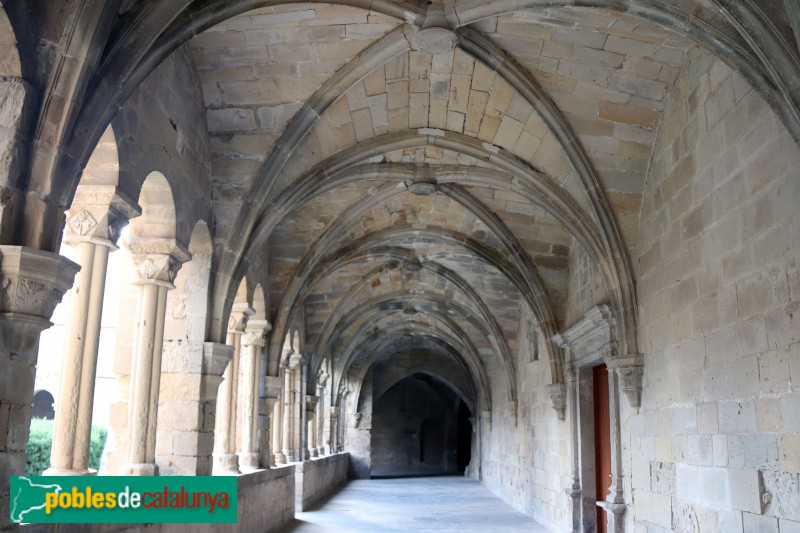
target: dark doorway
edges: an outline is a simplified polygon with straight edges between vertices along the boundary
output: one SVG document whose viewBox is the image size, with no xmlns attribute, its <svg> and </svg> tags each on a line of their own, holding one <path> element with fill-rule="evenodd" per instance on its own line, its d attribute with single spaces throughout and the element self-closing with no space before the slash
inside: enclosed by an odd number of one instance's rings
<svg viewBox="0 0 800 533">
<path fill-rule="evenodd" d="M 471 460 L 472 429 L 472 425 L 470 421 L 470 412 L 463 399 L 459 405 L 458 413 L 457 444 L 457 471 L 461 473 L 465 471 Z"/>
<path fill-rule="evenodd" d="M 593 388 L 595 455 L 596 489 L 596 501 L 605 501 L 611 482 L 611 456 L 610 433 L 609 390 L 607 367 L 605 363 L 593 368 Z M 605 509 L 597 505 L 597 533 L 607 533 L 607 519 Z"/>
<path fill-rule="evenodd" d="M 444 449 L 445 445 L 443 428 L 440 421 L 435 419 L 427 419 L 421 424 L 420 435 L 420 462 L 424 464 L 433 466 L 442 465 L 444 458 Z"/>
</svg>

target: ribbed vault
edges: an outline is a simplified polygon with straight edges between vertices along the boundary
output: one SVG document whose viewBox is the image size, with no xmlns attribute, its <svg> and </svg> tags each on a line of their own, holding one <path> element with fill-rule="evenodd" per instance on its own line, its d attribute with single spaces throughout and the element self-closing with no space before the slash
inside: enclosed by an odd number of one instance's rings
<svg viewBox="0 0 800 533">
<path fill-rule="evenodd" d="M 274 325 L 264 370 L 276 376 L 289 331 L 301 331 L 300 347 L 310 361 L 310 382 L 326 359 L 332 362 L 337 389 L 353 375 L 357 381 L 377 359 L 412 348 L 456 359 L 471 379 L 470 401 L 489 403 L 492 381 L 500 377 L 511 406 L 517 401 L 516 361 L 532 327 L 542 334 L 552 384 L 564 383 L 564 354 L 549 339 L 567 325 L 566 302 L 573 257 L 584 257 L 601 278 L 615 319 L 621 354 L 639 354 L 635 257 L 642 195 L 658 129 L 670 130 L 670 117 L 661 115 L 680 68 L 694 59 L 697 47 L 707 48 L 737 70 L 729 91 L 751 84 L 776 111 L 795 139 L 800 138 L 800 52 L 796 46 L 800 15 L 792 2 L 743 0 L 444 1 L 440 43 L 427 40 L 429 3 L 351 0 L 335 3 L 195 0 L 188 2 L 134 2 L 94 9 L 92 24 L 105 28 L 54 53 L 52 72 L 34 73 L 44 96 L 25 175 L 14 179 L 27 184 L 30 200 L 21 210 L 39 209 L 37 201 L 63 209 L 70 204 L 83 168 L 98 140 L 138 85 L 163 61 L 177 51 L 193 59 L 205 107 L 215 222 L 211 316 L 206 338 L 223 343 L 235 295 L 245 276 L 264 279 L 267 317 Z M 74 56 L 81 58 L 81 69 L 61 69 Z M 58 237 L 43 235 L 39 244 L 52 248 Z M 12 25 L 20 17 L 13 6 L 7 10 Z M 531 326 L 521 326 L 520 316 L 532 316 Z M 50 105 L 63 99 L 75 106 Z M 20 36 L 21 49 L 33 46 Z"/>
</svg>

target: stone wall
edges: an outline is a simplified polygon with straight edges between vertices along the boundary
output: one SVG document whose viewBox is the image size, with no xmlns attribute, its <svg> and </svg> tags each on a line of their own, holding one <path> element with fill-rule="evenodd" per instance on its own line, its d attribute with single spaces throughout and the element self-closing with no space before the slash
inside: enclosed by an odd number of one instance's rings
<svg viewBox="0 0 800 533">
<path fill-rule="evenodd" d="M 349 453 L 340 453 L 300 463 L 295 465 L 295 481 L 296 485 L 295 496 L 295 508 L 299 511 L 309 510 L 312 506 L 324 499 L 347 480 L 347 476 L 349 460 Z"/>
<path fill-rule="evenodd" d="M 568 485 L 566 480 L 571 471 L 568 463 L 569 427 L 567 423 L 559 420 L 546 388 L 551 382 L 550 366 L 546 355 L 542 354 L 538 360 L 531 361 L 526 350 L 518 350 L 516 362 L 518 388 L 518 402 L 516 419 L 508 402 L 507 387 L 497 365 L 489 365 L 493 400 L 491 413 L 482 413 L 479 431 L 481 478 L 489 489 L 519 510 L 528 514 L 544 525 L 558 531 L 568 529 L 571 524 L 569 513 L 569 499 L 564 490 Z"/>
<path fill-rule="evenodd" d="M 798 273 L 800 237 L 800 152 L 775 114 L 741 77 L 707 54 L 696 53 L 682 70 L 667 108 L 644 195 L 639 243 L 641 334 L 645 356 L 644 385 L 641 414 L 629 416 L 622 431 L 625 448 L 626 493 L 634 498 L 625 520 L 637 530 L 716 531 L 797 531 L 800 526 L 800 435 L 800 277 Z"/>
</svg>

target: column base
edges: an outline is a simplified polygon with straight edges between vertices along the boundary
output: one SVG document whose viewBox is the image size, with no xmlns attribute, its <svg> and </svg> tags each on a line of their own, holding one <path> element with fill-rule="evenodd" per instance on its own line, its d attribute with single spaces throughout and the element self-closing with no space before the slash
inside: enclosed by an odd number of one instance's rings
<svg viewBox="0 0 800 533">
<path fill-rule="evenodd" d="M 145 463 L 125 463 L 120 469 L 120 475 L 127 476 L 159 476 L 159 468 L 157 464 Z"/>
<path fill-rule="evenodd" d="M 319 456 L 318 451 L 316 448 L 312 448 L 307 454 L 310 458 L 316 458 Z"/>
<path fill-rule="evenodd" d="M 271 467 L 272 466 L 276 466 L 279 464 L 286 464 L 286 458 L 284 454 L 280 452 L 276 452 L 276 453 L 272 455 Z"/>
<path fill-rule="evenodd" d="M 295 455 L 293 450 L 282 450 L 282 454 L 284 457 L 284 464 L 288 464 L 294 462 L 295 462 Z"/>
<path fill-rule="evenodd" d="M 213 475 L 236 475 L 241 473 L 239 469 L 239 458 L 237 454 L 225 454 L 214 456 Z"/>
<path fill-rule="evenodd" d="M 252 471 L 260 469 L 260 457 L 258 453 L 240 453 L 238 457 L 239 457 L 239 467 L 241 471 Z"/>
<path fill-rule="evenodd" d="M 93 469 L 76 470 L 66 469 L 60 469 L 51 467 L 43 471 L 41 475 L 44 476 L 97 476 L 97 470 Z"/>
</svg>

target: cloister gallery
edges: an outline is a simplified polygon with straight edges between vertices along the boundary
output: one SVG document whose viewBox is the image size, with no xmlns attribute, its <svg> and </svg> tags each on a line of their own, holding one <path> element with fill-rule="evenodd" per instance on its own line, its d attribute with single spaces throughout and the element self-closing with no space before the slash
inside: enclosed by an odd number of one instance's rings
<svg viewBox="0 0 800 533">
<path fill-rule="evenodd" d="M 109 429 L 99 475 L 238 475 L 239 521 L 235 526 L 193 526 L 192 530 L 272 531 L 350 477 L 463 473 L 552 531 L 799 532 L 800 520 L 800 4 L 795 0 L 344 0 L 334 4 L 231 0 L 1 0 L 0 39 L 0 530 L 19 528 L 9 520 L 9 477 L 24 474 L 34 391 L 53 382 L 55 423 L 48 475 L 91 475 L 88 460 L 92 419 Z M 64 327 L 48 331 L 61 298 Z M 182 531 L 178 526 L 150 524 L 132 529 Z"/>
</svg>

